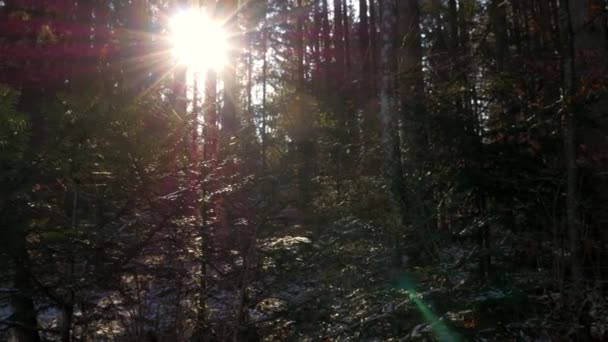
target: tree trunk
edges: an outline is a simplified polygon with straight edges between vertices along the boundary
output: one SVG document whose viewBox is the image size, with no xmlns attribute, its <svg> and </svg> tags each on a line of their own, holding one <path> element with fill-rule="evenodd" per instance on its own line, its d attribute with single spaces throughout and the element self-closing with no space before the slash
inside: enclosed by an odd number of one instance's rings
<svg viewBox="0 0 608 342">
<path fill-rule="evenodd" d="M 451 54 L 454 58 L 457 54 L 457 51 L 459 42 L 458 21 L 458 13 L 456 0 L 448 0 L 448 16 L 450 35 L 450 44 Z"/>
<path fill-rule="evenodd" d="M 368 13 L 367 0 L 359 0 L 359 27 L 358 31 L 361 61 L 362 61 L 362 76 L 364 87 L 362 88 L 367 89 L 366 83 L 369 76 L 370 66 L 370 61 L 369 32 Z"/>
<path fill-rule="evenodd" d="M 312 32 L 313 58 L 313 62 L 314 64 L 312 74 L 313 78 L 313 82 L 318 83 L 321 73 L 321 43 L 322 21 L 322 11 L 319 0 L 315 0 L 313 9 L 314 13 L 314 20 Z"/>
<path fill-rule="evenodd" d="M 16 342 L 39 342 L 40 340 L 38 333 L 37 315 L 32 297 L 32 285 L 30 279 L 30 271 L 29 267 L 30 263 L 29 257 L 25 248 L 25 235 L 18 233 L 12 240 L 15 250 L 15 271 L 13 279 L 13 285 L 16 290 L 11 296 L 10 301 L 13 312 L 13 320 L 15 323 L 12 334 Z"/>
<path fill-rule="evenodd" d="M 550 0 L 539 0 L 539 11 L 538 16 L 540 24 L 542 42 L 542 46 L 545 51 L 551 48 L 555 48 L 555 44 L 554 40 L 552 19 L 553 15 L 550 6 Z"/>
<path fill-rule="evenodd" d="M 302 15 L 298 15 L 296 22 L 296 43 L 297 67 L 297 87 L 299 91 L 302 91 L 304 87 L 304 31 L 304 19 Z M 297 6 L 299 10 L 302 6 L 302 0 L 297 0 Z"/>
<path fill-rule="evenodd" d="M 205 171 L 202 176 L 211 180 L 202 183 L 201 196 L 204 200 L 201 203 L 201 221 L 199 234 L 200 244 L 200 256 L 199 265 L 201 269 L 201 276 L 199 286 L 199 293 L 197 325 L 193 338 L 194 341 L 205 341 L 207 337 L 207 304 L 209 283 L 207 266 L 210 261 L 212 246 L 216 241 L 212 237 L 222 240 L 218 233 L 224 233 L 220 215 L 223 208 L 219 208 L 217 197 L 209 194 L 214 193 L 217 187 L 216 181 L 212 180 L 217 176 L 208 177 L 209 174 L 217 171 L 218 147 L 217 114 L 217 76 L 214 71 L 208 70 L 205 79 L 204 105 L 203 150 L 203 160 Z M 213 209 L 213 215 L 210 214 Z"/>
<path fill-rule="evenodd" d="M 3 206 L 0 210 L 5 218 L 9 218 L 8 224 L 0 230 L 0 239 L 5 240 L 9 254 L 15 266 L 13 277 L 13 285 L 16 292 L 10 296 L 10 303 L 13 310 L 13 319 L 15 323 L 12 334 L 17 342 L 36 342 L 41 341 L 38 332 L 37 315 L 33 298 L 34 289 L 31 279 L 31 262 L 27 244 L 29 217 L 20 217 L 14 220 L 10 218 L 8 207 L 12 205 L 23 207 L 27 205 L 18 200 L 15 204 L 9 202 L 14 200 L 13 195 L 9 193 L 3 201 Z M 46 121 L 41 106 L 46 96 L 43 91 L 31 89 L 23 89 L 17 108 L 27 115 L 30 128 L 29 139 L 24 156 L 24 170 L 20 173 L 24 177 L 22 187 L 25 188 L 36 182 L 39 177 L 37 168 L 39 148 L 46 142 Z"/>
<path fill-rule="evenodd" d="M 262 64 L 262 112 L 261 143 L 262 165 L 262 172 L 264 172 L 266 168 L 266 158 L 267 140 L 266 136 L 267 126 L 266 113 L 267 107 L 267 75 L 268 65 L 267 61 L 268 39 L 268 32 L 265 27 L 262 32 L 263 37 L 262 38 L 263 59 Z"/>
<path fill-rule="evenodd" d="M 578 295 L 583 277 L 580 247 L 579 228 L 578 193 L 577 187 L 578 181 L 578 166 L 576 162 L 577 154 L 575 134 L 576 125 L 574 99 L 576 94 L 575 47 L 573 27 L 571 16 L 569 0 L 560 0 L 560 27 L 562 42 L 563 91 L 565 107 L 564 110 L 564 122 L 565 126 L 563 135 L 565 151 L 567 182 L 566 204 L 567 226 L 570 254 L 570 265 L 575 296 Z"/>
<path fill-rule="evenodd" d="M 343 23 L 342 6 L 342 0 L 334 0 L 334 56 L 336 64 L 335 69 L 336 74 L 334 76 L 339 85 L 343 77 L 345 61 L 344 50 L 344 33 L 343 29 L 344 25 Z"/>
<path fill-rule="evenodd" d="M 493 0 L 491 4 L 491 19 L 493 24 L 494 34 L 496 42 L 495 44 L 496 48 L 496 63 L 498 69 L 502 69 L 504 64 L 505 59 L 508 51 L 507 40 L 506 17 L 505 2 L 500 0 Z"/>
<path fill-rule="evenodd" d="M 175 69 L 173 73 L 172 96 L 172 103 L 173 107 L 180 115 L 184 115 L 187 111 L 187 70 L 186 66 L 178 65 Z M 187 0 L 175 0 L 175 9 L 177 10 L 183 8 L 187 5 Z"/>
<path fill-rule="evenodd" d="M 329 10 L 328 4 L 328 0 L 322 0 L 322 30 L 323 52 L 323 61 L 325 65 L 325 74 L 326 80 L 330 80 L 330 73 L 332 57 L 332 46 L 330 37 L 331 35 L 331 31 L 328 12 Z"/>
<path fill-rule="evenodd" d="M 343 21 L 344 43 L 344 49 L 345 71 L 345 77 L 347 80 L 351 78 L 351 74 L 350 73 L 351 69 L 351 65 L 350 40 L 349 17 L 347 0 L 343 0 Z"/>
<path fill-rule="evenodd" d="M 222 73 L 224 83 L 222 117 L 222 138 L 228 141 L 234 138 L 238 129 L 237 102 L 238 97 L 236 68 L 237 62 L 237 49 L 229 49 L 227 53 L 227 67 L 224 68 Z M 228 18 L 228 20 L 225 24 L 226 29 L 230 34 L 228 44 L 231 46 L 238 46 L 240 42 L 238 40 L 238 30 L 237 15 L 233 15 L 237 10 L 237 0 L 224 0 L 221 12 L 221 17 Z"/>
<path fill-rule="evenodd" d="M 247 99 L 246 103 L 247 113 L 247 124 L 248 128 L 252 128 L 254 126 L 253 111 L 253 66 L 254 60 L 253 55 L 253 50 L 254 46 L 253 41 L 253 36 L 249 31 L 247 34 L 248 53 L 247 54 L 247 74 L 246 93 Z"/>
<path fill-rule="evenodd" d="M 369 15 L 370 22 L 369 26 L 370 38 L 369 36 L 370 42 L 369 41 L 370 51 L 370 68 L 371 74 L 372 83 L 371 81 L 372 89 L 369 90 L 375 97 L 377 88 L 375 87 L 377 80 L 378 63 L 379 61 L 378 54 L 377 33 L 378 21 L 376 7 L 374 0 L 370 0 L 369 8 L 370 16 Z"/>
<path fill-rule="evenodd" d="M 70 342 L 71 340 L 72 323 L 73 319 L 73 305 L 69 304 L 66 304 L 63 309 L 62 315 L 61 328 L 61 342 Z"/>
<path fill-rule="evenodd" d="M 422 66 L 422 59 L 423 55 L 422 50 L 420 26 L 420 18 L 418 4 L 418 0 L 407 0 L 400 4 L 399 15 L 400 13 L 400 23 L 399 34 L 401 43 L 399 47 L 399 56 L 400 94 L 402 121 L 402 136 L 407 137 L 410 142 L 414 144 L 411 149 L 415 154 L 426 153 L 425 146 L 428 140 L 429 128 L 429 123 L 424 111 L 424 82 Z"/>
<path fill-rule="evenodd" d="M 381 55 L 382 77 L 380 88 L 380 118 L 382 125 L 382 138 L 381 140 L 384 152 L 384 174 L 389 187 L 390 199 L 397 218 L 395 225 L 401 228 L 405 222 L 405 201 L 403 195 L 404 190 L 398 129 L 398 119 L 396 114 L 395 81 L 394 77 L 396 69 L 395 37 L 397 32 L 396 28 L 397 22 L 397 6 L 395 0 L 385 0 L 383 4 L 382 27 L 382 46 Z"/>
</svg>

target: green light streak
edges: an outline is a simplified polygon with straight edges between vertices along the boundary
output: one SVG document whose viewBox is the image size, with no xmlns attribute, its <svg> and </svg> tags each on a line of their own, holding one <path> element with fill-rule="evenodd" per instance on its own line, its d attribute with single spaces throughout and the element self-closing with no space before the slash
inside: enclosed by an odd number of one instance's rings
<svg viewBox="0 0 608 342">
<path fill-rule="evenodd" d="M 416 306 L 421 313 L 426 322 L 430 324 L 432 330 L 436 337 L 440 341 L 453 342 L 460 341 L 456 334 L 452 333 L 449 329 L 430 309 L 412 290 L 412 292 L 408 291 L 409 298 L 416 304 Z"/>
<path fill-rule="evenodd" d="M 405 276 L 400 283 L 400 288 L 405 290 L 411 300 L 416 306 L 422 315 L 424 319 L 430 326 L 435 336 L 439 341 L 446 342 L 456 342 L 461 340 L 457 334 L 450 331 L 446 324 L 435 314 L 432 311 L 419 297 L 415 290 L 413 281 L 412 281 Z"/>
</svg>

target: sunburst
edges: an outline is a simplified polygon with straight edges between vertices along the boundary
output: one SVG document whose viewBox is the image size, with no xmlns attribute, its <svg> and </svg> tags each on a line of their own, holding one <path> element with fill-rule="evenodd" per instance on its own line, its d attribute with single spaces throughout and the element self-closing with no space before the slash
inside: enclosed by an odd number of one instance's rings
<svg viewBox="0 0 608 342">
<path fill-rule="evenodd" d="M 206 11 L 197 9 L 189 9 L 178 12 L 169 19 L 170 39 L 172 47 L 172 54 L 180 64 L 185 66 L 192 72 L 204 72 L 209 70 L 218 71 L 225 66 L 229 49 L 228 36 L 221 22 L 213 19 Z"/>
</svg>

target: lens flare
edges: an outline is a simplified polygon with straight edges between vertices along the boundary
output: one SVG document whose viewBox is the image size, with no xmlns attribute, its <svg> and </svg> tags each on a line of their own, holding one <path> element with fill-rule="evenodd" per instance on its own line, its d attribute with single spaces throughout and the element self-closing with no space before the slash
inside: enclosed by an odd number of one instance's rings
<svg viewBox="0 0 608 342">
<path fill-rule="evenodd" d="M 190 9 L 178 13 L 170 19 L 169 25 L 171 36 L 172 52 L 180 64 L 184 65 L 193 72 L 200 72 L 210 70 L 220 71 L 227 61 L 228 45 L 228 37 L 221 23 L 210 17 L 205 11 Z"/>
</svg>

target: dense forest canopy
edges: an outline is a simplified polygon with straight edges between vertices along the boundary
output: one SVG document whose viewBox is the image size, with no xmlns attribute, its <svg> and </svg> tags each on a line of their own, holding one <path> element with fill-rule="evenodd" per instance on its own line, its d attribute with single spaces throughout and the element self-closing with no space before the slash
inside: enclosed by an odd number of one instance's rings
<svg viewBox="0 0 608 342">
<path fill-rule="evenodd" d="M 494 341 L 602 341 L 608 339 L 608 115 L 608 3 L 604 0 L 0 0 L 0 340 L 23 342 L 54 341 Z"/>
</svg>

